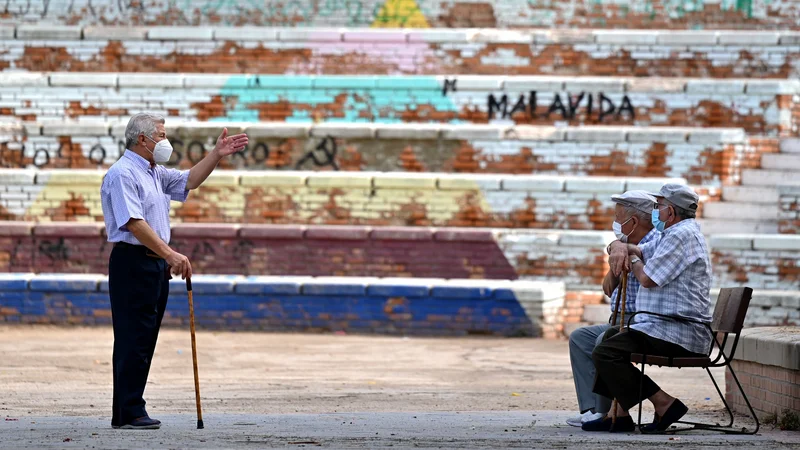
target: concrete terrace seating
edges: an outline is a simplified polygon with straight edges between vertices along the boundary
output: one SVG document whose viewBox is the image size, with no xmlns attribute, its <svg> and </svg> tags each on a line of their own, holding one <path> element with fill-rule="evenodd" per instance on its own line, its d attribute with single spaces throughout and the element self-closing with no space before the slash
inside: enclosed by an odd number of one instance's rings
<svg viewBox="0 0 800 450">
<path fill-rule="evenodd" d="M 736 357 L 732 365 L 742 383 L 745 392 L 753 407 L 762 419 L 770 415 L 783 416 L 787 409 L 795 413 L 800 413 L 800 339 L 800 330 L 796 327 L 774 327 L 743 330 Z M 747 407 L 741 394 L 735 390 L 730 390 L 725 397 L 735 411 L 745 413 Z M 731 383 L 731 373 L 726 371 L 726 384 Z"/>
<path fill-rule="evenodd" d="M 407 172 L 461 172 L 484 173 L 666 177 L 680 177 L 695 185 L 714 186 L 739 182 L 742 169 L 758 168 L 762 153 L 777 151 L 775 140 L 747 139 L 743 130 L 657 127 L 612 127 L 596 126 L 556 128 L 544 126 L 509 126 L 417 124 L 318 124 L 190 122 L 182 123 L 169 120 L 166 129 L 176 152 L 171 165 L 188 169 L 211 148 L 224 125 L 232 132 L 247 132 L 253 142 L 245 153 L 223 162 L 222 168 L 253 170 L 269 169 L 344 170 Z M 6 132 L 8 145 L 0 150 L 0 166 L 27 168 L 80 168 L 107 167 L 119 158 L 124 148 L 125 122 L 46 122 L 28 123 Z"/>
<path fill-rule="evenodd" d="M 794 290 L 781 290 L 755 289 L 745 319 L 745 328 L 769 326 L 773 327 L 791 325 L 800 325 L 800 291 Z M 607 302 L 602 304 L 585 304 L 581 324 L 599 324 L 608 323 L 610 312 L 610 306 Z M 719 293 L 719 288 L 711 288 L 710 295 L 712 301 L 711 310 L 715 306 Z M 733 284 L 721 284 L 726 287 Z"/>
<path fill-rule="evenodd" d="M 135 3 L 122 3 L 111 0 L 54 0 L 46 2 L 25 2 L 17 0 L 8 8 L 3 20 L 13 24 L 28 23 L 95 25 L 104 24 L 225 25 L 263 24 L 292 26 L 300 28 L 325 26 L 442 28 L 463 27 L 537 28 L 568 27 L 703 29 L 791 29 L 800 26 L 792 0 L 753 0 L 746 3 L 733 3 L 708 0 L 686 4 L 663 1 L 648 3 L 632 1 L 599 4 L 596 0 L 553 0 L 538 8 L 533 8 L 528 0 L 509 0 L 501 2 L 449 0 L 361 0 L 349 3 L 325 2 L 320 4 L 299 2 L 254 2 L 250 0 L 197 0 L 188 4 L 170 0 L 156 0 L 148 2 L 146 7 Z"/>
<path fill-rule="evenodd" d="M 195 322 L 202 328 L 238 330 L 247 329 L 275 331 L 338 331 L 375 333 L 452 336 L 473 334 L 515 336 L 541 336 L 551 330 L 564 299 L 564 283 L 548 282 L 473 280 L 345 278 L 199 276 L 193 277 L 194 305 L 199 314 Z M 0 323 L 111 324 L 107 277 L 100 275 L 67 275 L 0 274 Z M 188 317 L 185 282 L 174 278 L 170 283 L 171 300 L 163 322 L 167 326 L 187 325 Z"/>
<path fill-rule="evenodd" d="M 179 251 L 189 256 L 197 273 L 292 276 L 371 276 L 382 277 L 519 279 L 564 282 L 569 291 L 588 290 L 598 292 L 607 269 L 605 246 L 614 239 L 613 233 L 605 231 L 461 228 L 335 226 L 205 224 L 173 224 L 173 245 Z M 111 248 L 105 240 L 103 223 L 56 223 L 0 222 L 0 253 L 0 271 L 104 273 Z M 800 235 L 725 235 L 710 236 L 714 287 L 745 285 L 761 290 L 795 291 L 800 281 Z M 795 310 L 790 314 L 771 312 L 770 318 L 795 322 L 800 320 L 797 300 L 777 300 L 776 304 Z"/>
<path fill-rule="evenodd" d="M 613 75 L 631 76 L 792 78 L 798 76 L 798 68 L 790 62 L 800 56 L 800 32 L 774 31 L 574 30 L 441 29 L 437 30 L 333 28 L 205 27 L 94 27 L 34 25 L 0 28 L 0 60 L 9 64 L 5 70 L 55 71 L 196 73 L 283 73 L 290 69 L 301 73 L 399 75 L 473 74 L 510 75 Z"/>
<path fill-rule="evenodd" d="M 750 134 L 775 137 L 792 133 L 792 111 L 798 109 L 797 95 L 800 91 L 800 80 L 769 80 L 532 76 L 341 76 L 198 74 L 173 74 L 46 72 L 17 73 L 11 72 L 0 78 L 0 115 L 26 121 L 49 120 L 81 117 L 103 119 L 124 117 L 143 110 L 160 112 L 175 119 L 196 120 L 316 122 L 441 123 L 489 123 L 542 125 L 561 124 L 585 124 L 708 127 L 738 127 Z"/>
<path fill-rule="evenodd" d="M 610 195 L 633 189 L 658 190 L 666 181 L 684 181 L 667 178 L 510 175 L 419 173 L 272 171 L 220 171 L 212 174 L 200 189 L 192 193 L 186 203 L 172 205 L 173 222 L 283 223 L 288 224 L 462 226 L 516 227 L 548 229 L 592 229 L 609 230 L 613 219 L 613 206 Z M 6 192 L 0 193 L 5 210 L 2 218 L 13 220 L 51 221 L 103 221 L 99 189 L 105 170 L 56 169 L 46 170 L 0 169 L 0 184 Z"/>
</svg>

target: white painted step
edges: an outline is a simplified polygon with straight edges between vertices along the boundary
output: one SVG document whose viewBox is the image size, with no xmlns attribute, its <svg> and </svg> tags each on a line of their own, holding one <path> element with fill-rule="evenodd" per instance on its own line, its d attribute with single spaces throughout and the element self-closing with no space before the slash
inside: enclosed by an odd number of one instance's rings
<svg viewBox="0 0 800 450">
<path fill-rule="evenodd" d="M 722 186 L 722 201 L 727 202 L 753 203 L 776 204 L 779 202 L 779 194 L 777 189 L 773 187 L 753 186 Z"/>
<path fill-rule="evenodd" d="M 584 312 L 582 318 L 583 321 L 588 323 L 595 324 L 607 323 L 609 319 L 611 312 L 609 304 L 595 304 L 593 305 L 584 305 Z"/>
<path fill-rule="evenodd" d="M 766 154 L 762 155 L 761 168 L 765 169 L 787 171 L 789 170 L 796 171 L 800 170 L 800 154 L 780 153 L 774 153 L 772 154 Z"/>
<path fill-rule="evenodd" d="M 778 229 L 777 221 L 736 221 L 721 219 L 698 219 L 703 234 L 707 236 L 721 234 L 778 234 Z"/>
<path fill-rule="evenodd" d="M 800 154 L 800 138 L 783 138 L 780 143 L 780 149 L 781 153 Z"/>
<path fill-rule="evenodd" d="M 704 205 L 702 214 L 704 219 L 725 219 L 734 218 L 739 221 L 777 221 L 779 214 L 779 208 L 777 202 L 773 204 L 755 203 L 723 202 L 711 202 Z"/>
<path fill-rule="evenodd" d="M 795 171 L 762 170 L 756 169 L 746 169 L 742 171 L 742 185 L 747 186 L 800 186 L 800 173 Z"/>
</svg>

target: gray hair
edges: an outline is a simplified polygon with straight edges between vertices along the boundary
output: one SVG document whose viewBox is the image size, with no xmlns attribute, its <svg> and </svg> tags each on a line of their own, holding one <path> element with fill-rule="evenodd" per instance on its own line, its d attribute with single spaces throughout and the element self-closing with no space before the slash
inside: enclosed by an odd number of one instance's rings
<svg viewBox="0 0 800 450">
<path fill-rule="evenodd" d="M 665 198 L 664 197 L 664 202 L 675 210 L 676 215 L 682 220 L 688 219 L 692 219 L 696 218 L 696 211 L 686 209 L 676 205 Z"/>
<path fill-rule="evenodd" d="M 125 131 L 125 145 L 128 150 L 137 142 L 139 135 L 143 134 L 152 138 L 153 134 L 155 134 L 157 124 L 165 124 L 165 118 L 159 114 L 139 113 L 130 118 Z"/>
<path fill-rule="evenodd" d="M 629 218 L 635 216 L 638 218 L 640 223 L 644 223 L 646 227 L 647 226 L 652 227 L 651 214 L 648 214 L 636 208 L 628 206 L 623 205 L 623 209 L 628 217 Z"/>
</svg>

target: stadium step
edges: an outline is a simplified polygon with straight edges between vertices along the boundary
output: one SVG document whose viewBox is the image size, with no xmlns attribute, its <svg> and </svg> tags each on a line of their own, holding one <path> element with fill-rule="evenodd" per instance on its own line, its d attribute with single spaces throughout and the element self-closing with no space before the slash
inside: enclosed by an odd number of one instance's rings
<svg viewBox="0 0 800 450">
<path fill-rule="evenodd" d="M 764 203 L 748 203 L 730 202 L 726 201 L 724 202 L 710 202 L 703 205 L 702 217 L 705 219 L 727 219 L 735 217 L 737 221 L 743 221 L 774 222 L 778 220 L 779 210 L 777 202 L 768 204 Z"/>
<path fill-rule="evenodd" d="M 728 202 L 745 203 L 759 203 L 776 205 L 779 200 L 779 193 L 776 187 L 728 185 L 722 187 L 722 200 L 727 204 Z"/>
<path fill-rule="evenodd" d="M 785 138 L 781 140 L 780 145 L 780 149 L 781 153 L 788 154 L 800 154 L 800 138 Z"/>
<path fill-rule="evenodd" d="M 742 171 L 742 185 L 749 186 L 796 186 L 800 185 L 800 175 L 795 171 L 747 169 Z"/>
<path fill-rule="evenodd" d="M 773 234 L 778 233 L 778 226 L 777 221 L 748 221 L 720 219 L 698 219 L 703 235 L 710 236 L 733 233 L 738 234 Z M 735 210 L 731 210 L 730 216 L 735 217 Z"/>
<path fill-rule="evenodd" d="M 776 154 L 763 154 L 762 157 L 761 168 L 769 170 L 790 171 L 795 171 L 795 175 L 799 178 L 797 171 L 800 171 L 800 153 L 797 154 L 785 153 L 786 154 L 778 153 Z"/>
</svg>

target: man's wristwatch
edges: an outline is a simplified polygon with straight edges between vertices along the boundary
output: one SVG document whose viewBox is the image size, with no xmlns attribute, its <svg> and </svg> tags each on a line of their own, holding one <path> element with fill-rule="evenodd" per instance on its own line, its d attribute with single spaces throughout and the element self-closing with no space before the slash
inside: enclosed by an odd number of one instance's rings
<svg viewBox="0 0 800 450">
<path fill-rule="evenodd" d="M 632 265 L 638 262 L 642 262 L 642 261 L 639 257 L 635 256 L 633 256 L 630 261 L 631 265 Z"/>
</svg>

